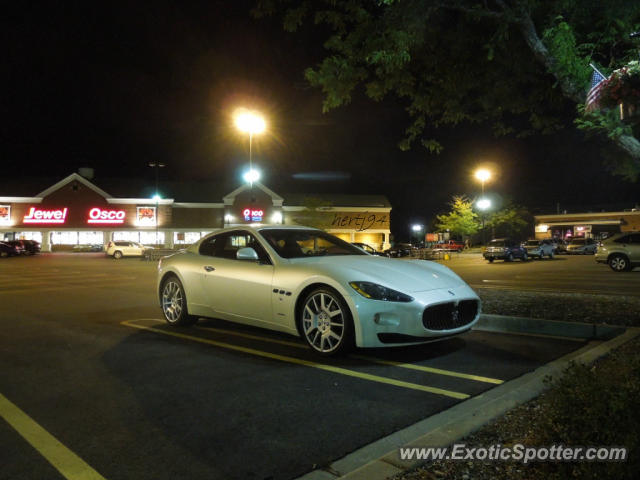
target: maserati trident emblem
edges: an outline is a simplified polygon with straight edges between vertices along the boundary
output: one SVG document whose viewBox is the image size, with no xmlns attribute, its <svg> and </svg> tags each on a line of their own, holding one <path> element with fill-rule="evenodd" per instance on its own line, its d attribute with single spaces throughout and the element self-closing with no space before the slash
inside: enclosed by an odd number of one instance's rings
<svg viewBox="0 0 640 480">
<path fill-rule="evenodd" d="M 458 309 L 454 309 L 452 312 L 452 322 L 455 324 L 457 324 L 459 319 L 459 314 Z"/>
</svg>

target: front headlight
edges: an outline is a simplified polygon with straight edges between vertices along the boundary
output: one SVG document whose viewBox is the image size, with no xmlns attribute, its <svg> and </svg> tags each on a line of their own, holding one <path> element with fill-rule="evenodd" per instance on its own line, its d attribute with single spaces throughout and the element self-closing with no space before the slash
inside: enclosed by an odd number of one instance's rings
<svg viewBox="0 0 640 480">
<path fill-rule="evenodd" d="M 370 282 L 350 282 L 349 285 L 357 292 L 365 298 L 384 301 L 397 302 L 410 302 L 414 300 L 414 298 L 402 293 L 386 287 Z"/>
</svg>

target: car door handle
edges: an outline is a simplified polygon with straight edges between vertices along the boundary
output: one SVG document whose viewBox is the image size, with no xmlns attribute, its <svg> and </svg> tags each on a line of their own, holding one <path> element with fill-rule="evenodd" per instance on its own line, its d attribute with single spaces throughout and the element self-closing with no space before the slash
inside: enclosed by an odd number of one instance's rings
<svg viewBox="0 0 640 480">
<path fill-rule="evenodd" d="M 204 268 L 207 272 L 211 272 L 215 270 L 216 269 L 212 266 L 204 266 Z"/>
</svg>

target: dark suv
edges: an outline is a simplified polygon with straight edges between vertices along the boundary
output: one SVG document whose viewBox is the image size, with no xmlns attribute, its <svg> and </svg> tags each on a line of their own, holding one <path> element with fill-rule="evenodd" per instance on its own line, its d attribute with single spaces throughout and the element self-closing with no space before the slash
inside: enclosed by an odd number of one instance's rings
<svg viewBox="0 0 640 480">
<path fill-rule="evenodd" d="M 511 239 L 502 239 L 495 239 L 490 242 L 483 254 L 484 258 L 491 263 L 496 259 L 502 259 L 506 261 L 512 261 L 516 258 L 520 258 L 523 262 L 528 260 L 528 256 L 526 248 L 522 247 L 519 242 Z"/>
</svg>

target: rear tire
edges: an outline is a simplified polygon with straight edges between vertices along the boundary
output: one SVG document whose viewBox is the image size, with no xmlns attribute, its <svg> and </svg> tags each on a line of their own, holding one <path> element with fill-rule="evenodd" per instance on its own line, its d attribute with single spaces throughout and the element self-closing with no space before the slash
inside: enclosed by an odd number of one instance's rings
<svg viewBox="0 0 640 480">
<path fill-rule="evenodd" d="M 555 254 L 554 254 L 553 250 L 549 255 L 549 259 L 552 259 L 550 260 L 554 259 Z"/>
<path fill-rule="evenodd" d="M 123 255 L 121 251 L 115 251 L 113 255 L 113 258 L 116 259 L 120 259 L 124 256 Z"/>
<path fill-rule="evenodd" d="M 491 257 L 487 259 L 489 263 L 493 263 L 495 259 L 492 257 Z"/>
<path fill-rule="evenodd" d="M 506 261 L 511 262 L 514 260 L 514 257 L 512 253 L 509 253 L 508 257 L 507 255 Z"/>
<path fill-rule="evenodd" d="M 186 296 L 182 285 L 179 279 L 174 275 L 169 275 L 163 282 L 160 291 L 161 308 L 166 321 L 170 326 L 190 326 L 197 322 L 198 317 L 190 315 L 188 312 Z"/>
</svg>

